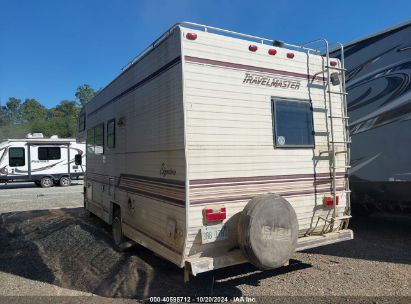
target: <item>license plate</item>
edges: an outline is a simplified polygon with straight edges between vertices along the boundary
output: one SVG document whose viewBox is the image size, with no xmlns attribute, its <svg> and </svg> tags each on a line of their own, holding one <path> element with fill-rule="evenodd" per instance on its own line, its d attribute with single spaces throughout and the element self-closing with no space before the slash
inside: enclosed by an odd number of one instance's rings
<svg viewBox="0 0 411 304">
<path fill-rule="evenodd" d="M 218 225 L 219 226 L 211 226 L 205 227 L 201 229 L 202 241 L 203 244 L 212 242 L 217 241 L 224 240 L 228 238 L 228 234 L 226 226 L 222 226 Z"/>
</svg>

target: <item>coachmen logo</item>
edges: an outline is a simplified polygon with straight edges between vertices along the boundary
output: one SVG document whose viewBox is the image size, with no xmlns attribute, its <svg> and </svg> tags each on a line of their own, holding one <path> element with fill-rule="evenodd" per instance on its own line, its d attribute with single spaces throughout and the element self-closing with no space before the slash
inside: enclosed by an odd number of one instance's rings
<svg viewBox="0 0 411 304">
<path fill-rule="evenodd" d="M 300 86 L 300 82 L 298 81 L 284 79 L 275 77 L 258 75 L 259 74 L 246 73 L 243 82 L 243 84 L 257 85 L 268 87 L 274 87 L 278 88 L 287 89 L 299 90 Z"/>
<path fill-rule="evenodd" d="M 172 168 L 167 168 L 165 163 L 162 163 L 160 170 L 160 175 L 163 175 L 161 176 L 166 177 L 168 175 L 176 175 L 176 170 Z"/>
</svg>

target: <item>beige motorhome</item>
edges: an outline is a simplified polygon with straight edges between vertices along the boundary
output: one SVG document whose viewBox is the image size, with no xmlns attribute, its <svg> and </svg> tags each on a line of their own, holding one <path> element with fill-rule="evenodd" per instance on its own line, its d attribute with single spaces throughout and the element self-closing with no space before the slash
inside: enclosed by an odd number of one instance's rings
<svg viewBox="0 0 411 304">
<path fill-rule="evenodd" d="M 285 265 L 295 251 L 352 239 L 354 234 L 347 228 L 350 213 L 347 171 L 349 160 L 349 137 L 346 131 L 346 115 L 343 60 L 329 58 L 327 40 L 312 41 L 324 45 L 325 49 L 319 50 L 192 23 L 179 23 L 169 30 L 123 69 L 120 75 L 102 90 L 80 113 L 78 140 L 87 142 L 87 165 L 85 185 L 85 208 L 113 226 L 113 241 L 119 249 L 128 238 L 146 247 L 194 275 L 217 268 L 249 262 L 263 270 Z"/>
</svg>

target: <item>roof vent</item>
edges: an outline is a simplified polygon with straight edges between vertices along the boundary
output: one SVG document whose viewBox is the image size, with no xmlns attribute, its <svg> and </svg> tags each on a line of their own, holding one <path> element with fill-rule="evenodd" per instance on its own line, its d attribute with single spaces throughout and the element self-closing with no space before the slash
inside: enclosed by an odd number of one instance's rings
<svg viewBox="0 0 411 304">
<path fill-rule="evenodd" d="M 44 138 L 43 134 L 41 133 L 28 133 L 26 136 L 27 139 L 34 138 Z"/>
<path fill-rule="evenodd" d="M 278 40 L 274 40 L 273 42 L 273 46 L 278 47 L 282 47 L 280 48 L 284 47 L 285 43 L 282 41 Z"/>
</svg>

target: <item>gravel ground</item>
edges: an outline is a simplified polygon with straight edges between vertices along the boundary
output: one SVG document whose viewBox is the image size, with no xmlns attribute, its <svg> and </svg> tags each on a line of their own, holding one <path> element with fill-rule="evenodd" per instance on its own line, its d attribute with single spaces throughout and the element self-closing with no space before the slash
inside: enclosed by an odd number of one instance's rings
<svg viewBox="0 0 411 304">
<path fill-rule="evenodd" d="M 32 190 L 33 200 L 37 202 L 29 207 L 36 210 L 20 211 L 24 204 L 11 200 L 7 202 L 3 199 L 17 189 L 0 190 L 0 203 L 1 207 L 0 224 L 0 295 L 93 295 L 108 297 L 146 299 L 152 296 L 273 296 L 314 296 L 323 295 L 346 296 L 411 296 L 411 217 L 381 215 L 364 218 L 354 218 L 351 223 L 355 236 L 355 240 L 296 253 L 288 267 L 262 272 L 249 265 L 231 267 L 199 275 L 191 280 L 188 284 L 184 284 L 182 270 L 140 246 L 131 247 L 125 254 L 114 251 L 111 246 L 110 227 L 97 218 L 87 218 L 81 207 L 52 208 L 61 206 L 63 199 L 52 202 L 53 191 L 57 197 L 63 188 L 55 187 L 43 192 L 51 199 L 43 199 L 44 207 L 35 196 L 39 188 L 21 189 L 27 196 Z M 81 205 L 81 186 L 69 187 L 67 197 L 78 197 L 77 207 Z"/>
</svg>

